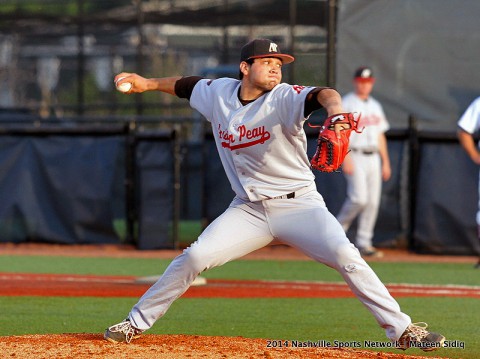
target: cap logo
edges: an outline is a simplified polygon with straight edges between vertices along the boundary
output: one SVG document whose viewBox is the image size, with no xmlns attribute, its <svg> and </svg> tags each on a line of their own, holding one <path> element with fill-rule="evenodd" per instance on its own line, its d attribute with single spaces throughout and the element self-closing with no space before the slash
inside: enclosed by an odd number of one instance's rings
<svg viewBox="0 0 480 359">
<path fill-rule="evenodd" d="M 369 69 L 364 69 L 361 74 L 361 77 L 366 78 L 371 77 L 371 70 Z"/>
<path fill-rule="evenodd" d="M 269 50 L 269 52 L 278 52 L 278 45 L 274 43 L 270 43 Z"/>
</svg>

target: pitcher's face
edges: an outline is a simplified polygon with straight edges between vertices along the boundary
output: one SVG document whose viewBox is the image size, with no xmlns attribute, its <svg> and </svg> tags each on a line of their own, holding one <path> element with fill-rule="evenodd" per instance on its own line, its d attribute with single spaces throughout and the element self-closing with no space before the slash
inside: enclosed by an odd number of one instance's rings
<svg viewBox="0 0 480 359">
<path fill-rule="evenodd" d="M 255 59 L 253 63 L 248 67 L 246 76 L 248 80 L 249 85 L 258 89 L 262 91 L 270 91 L 277 85 L 281 82 L 282 76 L 282 67 L 283 63 L 279 58 L 271 57 L 264 58 Z"/>
</svg>

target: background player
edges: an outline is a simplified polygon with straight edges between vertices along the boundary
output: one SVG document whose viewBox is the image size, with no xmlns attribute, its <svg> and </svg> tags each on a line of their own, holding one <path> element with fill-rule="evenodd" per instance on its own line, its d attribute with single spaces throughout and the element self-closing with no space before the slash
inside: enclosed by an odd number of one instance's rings
<svg viewBox="0 0 480 359">
<path fill-rule="evenodd" d="M 342 103 L 346 112 L 361 112 L 361 117 L 358 125 L 359 129 L 364 128 L 362 133 L 351 132 L 350 141 L 350 147 L 351 151 L 345 159 L 342 169 L 347 181 L 347 197 L 338 214 L 337 218 L 347 233 L 354 219 L 358 217 L 358 223 L 355 241 L 357 247 L 363 256 L 383 256 L 382 252 L 373 247 L 372 242 L 381 196 L 382 180 L 387 181 L 391 175 L 391 170 L 385 133 L 390 128 L 380 103 L 371 96 L 375 81 L 372 70 L 368 67 L 360 67 L 355 71 L 353 80 L 354 90 L 343 97 Z"/>
<path fill-rule="evenodd" d="M 399 340 L 399 347 L 406 349 L 413 341 L 439 347 L 445 339 L 442 335 L 428 332 L 424 327 L 412 324 L 409 316 L 400 311 L 399 306 L 347 237 L 339 223 L 327 209 L 321 195 L 317 192 L 306 149 L 306 139 L 303 124 L 313 110 L 324 107 L 329 116 L 342 113 L 341 97 L 335 89 L 299 86 L 282 83 L 282 65 L 294 61 L 294 57 L 282 53 L 275 43 L 267 39 L 255 39 L 242 48 L 239 68 L 241 81 L 228 78 L 212 80 L 196 77 L 175 77 L 147 79 L 136 74 L 122 73 L 115 78 L 117 84 L 132 82 L 130 93 L 156 90 L 189 99 L 191 106 L 196 109 L 211 123 L 218 151 L 227 176 L 236 195 L 227 210 L 210 224 L 193 244 L 173 260 L 161 277 L 140 299 L 124 321 L 108 328 L 103 337 L 112 342 L 128 342 L 149 328 L 164 315 L 174 300 L 181 296 L 201 272 L 235 259 L 268 245 L 276 237 L 314 259 L 335 269 L 341 274 L 353 292 L 370 311 L 391 340 Z"/>
<path fill-rule="evenodd" d="M 480 129 L 480 97 L 476 98 L 466 110 L 459 120 L 458 123 L 459 128 L 457 132 L 458 138 L 460 143 L 473 162 L 477 165 L 480 165 L 480 153 L 472 135 Z M 479 202 L 479 208 L 476 216 L 476 220 L 478 228 L 477 234 L 480 242 L 480 200 Z M 479 260 L 475 267 L 480 269 L 480 252 L 479 255 Z M 479 182 L 479 196 L 480 194 L 480 180 Z"/>
</svg>

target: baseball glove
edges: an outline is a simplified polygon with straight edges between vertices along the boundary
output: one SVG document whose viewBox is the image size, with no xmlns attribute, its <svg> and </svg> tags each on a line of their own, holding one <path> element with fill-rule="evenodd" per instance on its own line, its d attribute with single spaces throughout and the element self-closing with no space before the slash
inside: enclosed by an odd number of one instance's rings
<svg viewBox="0 0 480 359">
<path fill-rule="evenodd" d="M 340 113 L 327 118 L 322 126 L 308 125 L 311 127 L 317 127 L 321 128 L 318 138 L 316 152 L 311 161 L 312 168 L 324 172 L 332 172 L 337 171 L 343 162 L 345 157 L 349 151 L 349 142 L 350 134 L 352 130 L 359 133 L 363 131 L 358 129 L 358 123 L 360 118 L 360 114 L 356 120 L 353 113 Z M 338 138 L 335 130 L 336 126 L 340 135 Z"/>
</svg>

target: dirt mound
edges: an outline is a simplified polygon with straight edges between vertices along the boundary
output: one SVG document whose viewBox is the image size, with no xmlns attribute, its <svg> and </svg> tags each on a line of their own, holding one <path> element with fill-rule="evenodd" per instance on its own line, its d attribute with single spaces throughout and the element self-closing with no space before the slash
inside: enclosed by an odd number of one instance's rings
<svg viewBox="0 0 480 359">
<path fill-rule="evenodd" d="M 275 342 L 276 348 L 271 348 L 272 343 L 265 339 L 254 339 L 239 337 L 222 337 L 175 335 L 144 335 L 130 344 L 113 344 L 103 340 L 102 334 L 89 334 L 32 335 L 0 337 L 0 350 L 4 358 L 34 358 L 38 359 L 65 358 L 85 359 L 98 358 L 106 359 L 135 358 L 181 359 L 186 358 L 225 359 L 284 358 L 299 358 L 350 359 L 354 358 L 369 359 L 420 359 L 426 357 L 339 348 L 292 347 L 293 342 Z M 297 344 L 309 345 L 308 341 Z"/>
</svg>

